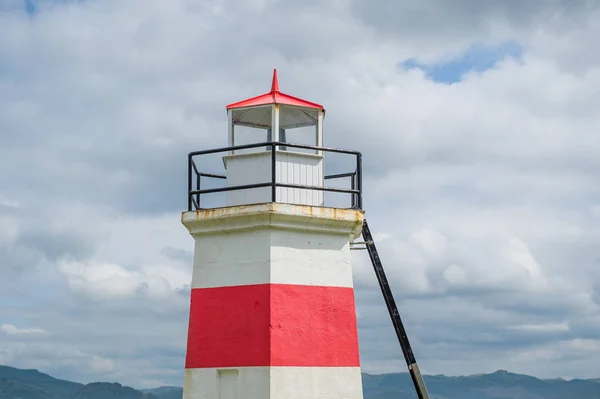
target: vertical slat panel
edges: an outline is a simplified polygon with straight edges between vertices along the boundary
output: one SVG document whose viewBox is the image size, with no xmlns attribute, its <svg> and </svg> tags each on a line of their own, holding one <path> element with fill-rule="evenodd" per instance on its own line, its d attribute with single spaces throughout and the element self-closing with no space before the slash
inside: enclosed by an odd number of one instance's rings
<svg viewBox="0 0 600 399">
<path fill-rule="evenodd" d="M 307 164 L 305 170 L 307 185 L 311 186 L 315 184 L 314 177 L 313 179 L 314 173 L 314 167 L 309 167 Z M 312 205 L 315 205 L 314 197 L 315 191 L 313 190 L 306 190 L 307 201 Z"/>
<path fill-rule="evenodd" d="M 277 161 L 277 182 L 286 182 L 286 175 L 288 167 L 288 163 L 283 159 L 282 159 L 280 154 L 278 154 Z M 287 195 L 285 188 L 278 187 L 277 189 L 278 201 L 283 202 L 287 202 Z"/>
<path fill-rule="evenodd" d="M 294 161 L 293 163 L 293 158 L 294 157 L 290 156 L 290 163 L 289 161 L 290 169 L 289 167 L 287 178 L 288 178 L 288 182 L 294 182 L 294 172 L 295 174 L 298 167 Z M 292 188 L 288 188 L 288 198 L 289 202 L 293 203 L 297 203 L 294 197 L 295 196 L 298 189 Z"/>
<path fill-rule="evenodd" d="M 318 165 L 319 181 L 324 182 L 324 164 L 322 160 Z M 319 195 L 319 202 L 322 206 L 324 203 L 324 196 L 325 192 L 320 192 Z"/>
<path fill-rule="evenodd" d="M 299 168 L 299 178 L 303 183 L 300 184 L 306 185 L 307 184 L 306 173 L 306 169 L 308 166 L 306 160 L 306 159 L 298 157 L 297 163 Z M 301 190 L 300 195 L 300 203 L 307 204 L 308 204 L 307 191 L 309 190 Z"/>
<path fill-rule="evenodd" d="M 292 152 L 293 151 L 281 151 L 277 153 L 276 172 L 276 182 L 281 183 L 294 184 L 312 186 L 323 186 L 323 159 Z M 233 186 L 247 184 L 268 182 L 271 178 L 271 166 L 270 151 L 249 156 L 241 154 L 237 156 L 229 157 L 227 161 L 227 186 Z M 314 190 L 277 187 L 278 201 L 303 205 L 312 205 L 319 206 L 323 205 L 323 192 Z M 266 202 L 271 202 L 270 188 L 261 188 L 236 191 L 227 193 L 227 204 L 230 206 Z"/>
</svg>

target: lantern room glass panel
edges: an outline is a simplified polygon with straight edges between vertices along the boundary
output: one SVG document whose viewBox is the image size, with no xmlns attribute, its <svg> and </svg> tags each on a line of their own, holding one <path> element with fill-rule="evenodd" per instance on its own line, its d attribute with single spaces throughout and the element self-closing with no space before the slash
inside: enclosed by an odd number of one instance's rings
<svg viewBox="0 0 600 399">
<path fill-rule="evenodd" d="M 319 110 L 308 108 L 288 106 L 280 106 L 279 113 L 279 120 L 280 128 L 279 141 L 284 142 L 314 146 L 321 145 L 319 141 L 319 129 L 320 125 Z M 313 153 L 317 151 L 303 149 L 282 147 L 281 150 L 287 150 L 296 152 Z"/>
<path fill-rule="evenodd" d="M 230 123 L 229 146 L 235 146 L 258 143 L 267 141 L 271 141 L 271 131 L 273 108 L 270 104 L 265 106 L 230 110 Z M 239 154 L 260 151 L 265 149 L 254 148 L 249 149 L 234 151 Z"/>
<path fill-rule="evenodd" d="M 322 146 L 322 111 L 315 109 L 282 105 L 269 105 L 263 106 L 230 110 L 230 123 L 229 146 L 236 146 L 255 143 L 276 141 L 314 146 Z M 309 153 L 319 153 L 319 151 L 280 146 L 277 150 Z M 239 150 L 235 153 L 245 153 L 264 150 L 262 149 L 255 148 L 244 150 Z M 278 134 L 273 134 L 273 123 L 278 124 Z"/>
</svg>

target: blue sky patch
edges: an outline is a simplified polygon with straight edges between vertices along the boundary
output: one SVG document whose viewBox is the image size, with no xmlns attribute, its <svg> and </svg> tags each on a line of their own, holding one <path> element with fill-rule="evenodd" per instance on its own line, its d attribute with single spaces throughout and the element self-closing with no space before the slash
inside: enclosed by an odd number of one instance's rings
<svg viewBox="0 0 600 399">
<path fill-rule="evenodd" d="M 63 4 L 70 3 L 81 2 L 85 0 L 23 0 L 23 7 L 25 12 L 30 16 L 34 16 L 40 12 L 40 8 L 50 5 L 50 6 Z"/>
<path fill-rule="evenodd" d="M 34 0 L 24 0 L 24 7 L 27 14 L 31 15 L 35 15 L 37 11 L 37 7 Z"/>
<path fill-rule="evenodd" d="M 500 61 L 508 57 L 517 59 L 521 58 L 523 51 L 523 47 L 514 42 L 508 42 L 495 46 L 471 45 L 466 51 L 455 58 L 450 60 L 435 64 L 428 64 L 420 63 L 417 59 L 413 58 L 404 61 L 400 65 L 404 70 L 417 69 L 422 70 L 428 78 L 438 83 L 442 83 L 451 84 L 460 82 L 465 74 L 469 72 L 482 72 L 492 68 Z"/>
</svg>

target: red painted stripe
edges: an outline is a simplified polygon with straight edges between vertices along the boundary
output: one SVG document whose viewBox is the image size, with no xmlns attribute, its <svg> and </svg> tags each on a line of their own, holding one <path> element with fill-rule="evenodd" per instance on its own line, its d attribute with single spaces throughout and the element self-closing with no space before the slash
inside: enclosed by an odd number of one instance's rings
<svg viewBox="0 0 600 399">
<path fill-rule="evenodd" d="M 254 286 L 208 288 L 191 290 L 191 301 L 187 351 L 186 356 L 186 368 L 241 366 L 264 365 L 269 364 L 269 330 L 264 327 L 269 325 L 269 290 L 267 285 L 252 285 Z"/>
<path fill-rule="evenodd" d="M 271 366 L 298 366 L 329 367 L 359 366 L 359 353 L 354 295 L 353 289 L 345 287 L 331 287 L 284 285 L 271 285 L 271 323 L 272 327 L 271 356 Z"/>
<path fill-rule="evenodd" d="M 355 309 L 354 292 L 352 288 L 272 284 L 196 289 L 192 289 L 186 368 L 270 366 L 355 367 L 360 365 Z"/>
</svg>

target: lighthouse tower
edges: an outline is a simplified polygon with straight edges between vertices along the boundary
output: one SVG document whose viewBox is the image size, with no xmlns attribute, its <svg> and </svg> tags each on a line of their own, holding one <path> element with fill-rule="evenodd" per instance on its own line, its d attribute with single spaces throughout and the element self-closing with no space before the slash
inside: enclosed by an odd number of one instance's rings
<svg viewBox="0 0 600 399">
<path fill-rule="evenodd" d="M 195 240 L 195 246 L 183 399 L 363 399 L 362 390 L 355 304 L 349 244 L 361 234 L 363 219 L 361 192 L 361 160 L 358 152 L 323 147 L 323 122 L 325 111 L 322 106 L 281 92 L 275 70 L 270 92 L 227 106 L 229 146 L 190 153 L 188 157 L 188 210 L 182 214 L 182 222 Z M 348 157 L 352 166 L 347 172 L 325 175 L 328 156 Z M 221 154 L 223 160 L 203 171 L 201 159 L 209 154 Z M 347 198 L 347 205 L 328 206 L 327 199 L 330 194 Z M 210 195 L 222 195 L 223 205 L 209 207 L 203 206 Z M 346 187 L 329 187 L 328 182 L 346 180 Z M 205 188 L 207 181 L 222 183 L 217 187 Z"/>
</svg>

